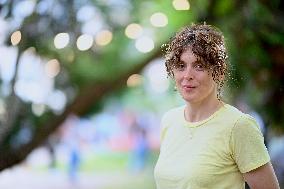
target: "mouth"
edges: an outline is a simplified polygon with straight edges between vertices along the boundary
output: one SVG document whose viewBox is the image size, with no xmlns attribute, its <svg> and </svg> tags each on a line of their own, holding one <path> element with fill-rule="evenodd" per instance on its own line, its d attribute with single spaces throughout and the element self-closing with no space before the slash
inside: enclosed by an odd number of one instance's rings
<svg viewBox="0 0 284 189">
<path fill-rule="evenodd" d="M 182 85 L 183 88 L 196 88 L 196 86 L 192 85 Z"/>
<path fill-rule="evenodd" d="M 187 91 L 190 91 L 196 88 L 196 86 L 186 85 L 182 86 L 183 89 Z"/>
</svg>

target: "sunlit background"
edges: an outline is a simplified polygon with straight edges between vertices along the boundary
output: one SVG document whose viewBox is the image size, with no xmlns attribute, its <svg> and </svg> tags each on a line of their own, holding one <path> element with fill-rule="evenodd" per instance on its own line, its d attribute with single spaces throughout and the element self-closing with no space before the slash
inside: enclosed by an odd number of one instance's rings
<svg viewBox="0 0 284 189">
<path fill-rule="evenodd" d="M 230 78 L 223 92 L 223 99 L 255 117 L 259 123 L 265 138 L 279 181 L 284 183 L 284 140 L 283 136 L 284 110 L 284 80 L 284 31 L 280 21 L 284 19 L 283 2 L 276 0 L 269 3 L 251 0 L 244 2 L 225 0 L 214 1 L 200 0 L 159 0 L 155 1 L 149 0 L 138 1 L 124 0 L 75 0 L 69 1 L 47 0 L 0 0 L 0 171 L 0 188 L 19 188 L 23 189 L 50 188 L 70 189 L 75 188 L 86 189 L 90 188 L 109 189 L 155 189 L 153 170 L 158 156 L 160 143 L 160 120 L 162 115 L 171 108 L 184 103 L 175 90 L 172 80 L 166 76 L 162 47 L 178 29 L 193 22 L 205 22 L 218 26 L 224 32 L 230 57 L 229 63 L 231 71 Z"/>
</svg>

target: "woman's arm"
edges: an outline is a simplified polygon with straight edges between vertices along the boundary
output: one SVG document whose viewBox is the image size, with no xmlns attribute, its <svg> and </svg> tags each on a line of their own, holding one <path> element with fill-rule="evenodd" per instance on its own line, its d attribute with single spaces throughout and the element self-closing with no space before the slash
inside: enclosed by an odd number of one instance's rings
<svg viewBox="0 0 284 189">
<path fill-rule="evenodd" d="M 280 189 L 279 184 L 278 182 L 272 166 L 270 162 L 258 168 L 243 174 L 245 181 L 247 182 L 251 189 Z"/>
</svg>

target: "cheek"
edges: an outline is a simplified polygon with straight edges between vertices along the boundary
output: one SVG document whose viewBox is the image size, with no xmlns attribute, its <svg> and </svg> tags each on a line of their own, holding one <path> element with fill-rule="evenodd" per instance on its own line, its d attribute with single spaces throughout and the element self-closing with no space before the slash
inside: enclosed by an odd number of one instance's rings
<svg viewBox="0 0 284 189">
<path fill-rule="evenodd" d="M 210 93 L 213 89 L 214 91 L 216 87 L 216 84 L 213 80 L 208 82 L 207 81 L 206 90 L 208 90 Z"/>
<path fill-rule="evenodd" d="M 202 82 L 202 86 L 204 87 L 201 87 L 205 90 L 211 91 L 211 90 L 215 89 L 217 85 L 215 81 L 214 81 L 212 77 L 208 76 L 208 77 L 203 79 Z"/>
<path fill-rule="evenodd" d="M 176 85 L 179 85 L 177 84 L 181 83 L 182 77 L 178 74 L 174 74 L 173 77 L 173 79 Z"/>
</svg>

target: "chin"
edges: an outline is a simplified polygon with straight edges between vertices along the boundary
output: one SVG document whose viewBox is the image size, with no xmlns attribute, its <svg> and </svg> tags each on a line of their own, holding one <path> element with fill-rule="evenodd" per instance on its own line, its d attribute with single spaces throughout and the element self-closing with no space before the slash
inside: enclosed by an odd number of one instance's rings
<svg viewBox="0 0 284 189">
<path fill-rule="evenodd" d="M 187 96 L 189 95 L 186 96 L 182 95 L 182 98 L 187 102 L 197 102 L 199 99 L 195 96 Z"/>
</svg>

